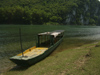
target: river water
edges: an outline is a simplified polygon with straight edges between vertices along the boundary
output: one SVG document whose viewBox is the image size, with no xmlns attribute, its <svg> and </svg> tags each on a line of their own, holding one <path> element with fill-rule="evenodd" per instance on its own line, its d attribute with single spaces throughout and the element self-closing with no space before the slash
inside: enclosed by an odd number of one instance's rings
<svg viewBox="0 0 100 75">
<path fill-rule="evenodd" d="M 95 40 L 100 40 L 100 26 L 79 26 L 81 27 L 77 27 L 66 30 L 69 32 L 66 32 L 66 36 L 67 36 L 75 38 L 76 37 L 80 39 L 84 39 Z"/>
<path fill-rule="evenodd" d="M 7 25 L 1 25 L 0 28 L 0 72 L 4 72 L 8 70 L 12 67 L 16 65 L 14 64 L 10 61 L 9 62 L 9 57 L 10 57 L 20 52 L 19 36 L 19 30 L 18 32 L 19 27 L 22 28 L 22 35 L 23 49 L 26 49 L 36 44 L 35 43 L 34 41 L 37 40 L 33 37 L 36 36 L 37 33 L 46 31 L 59 30 L 63 30 L 61 29 L 65 30 L 65 40 L 66 38 L 68 39 L 64 41 L 68 41 L 70 39 L 68 38 L 73 39 L 73 42 L 71 40 L 67 45 L 73 44 L 73 43 L 76 44 L 74 41 L 75 38 L 80 40 L 84 40 L 99 41 L 100 39 L 100 26 L 46 26 L 42 25 L 44 26 L 39 25 L 37 26 L 38 25 L 32 26 L 22 26 L 18 25 L 20 26 L 13 25 L 15 26 L 11 25 L 9 26 Z M 78 41 L 78 46 L 80 43 L 80 41 Z M 70 43 L 71 41 L 72 43 Z"/>
</svg>

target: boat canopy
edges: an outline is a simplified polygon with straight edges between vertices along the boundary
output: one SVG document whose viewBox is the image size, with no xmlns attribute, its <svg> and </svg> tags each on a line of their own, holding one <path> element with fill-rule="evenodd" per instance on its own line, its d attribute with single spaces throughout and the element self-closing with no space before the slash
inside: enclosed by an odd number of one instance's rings
<svg viewBox="0 0 100 75">
<path fill-rule="evenodd" d="M 64 32 L 64 30 L 56 30 L 52 32 L 47 32 L 37 34 L 41 36 L 44 35 L 53 35 L 56 39 L 56 37 Z"/>
</svg>

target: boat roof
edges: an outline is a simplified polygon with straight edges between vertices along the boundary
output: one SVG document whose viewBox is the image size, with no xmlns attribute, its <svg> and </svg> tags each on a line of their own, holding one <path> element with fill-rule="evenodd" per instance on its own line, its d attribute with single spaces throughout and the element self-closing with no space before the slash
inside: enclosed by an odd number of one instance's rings
<svg viewBox="0 0 100 75">
<path fill-rule="evenodd" d="M 37 35 L 53 35 L 55 37 L 64 32 L 64 30 L 54 30 L 56 31 L 48 32 L 40 33 Z"/>
</svg>

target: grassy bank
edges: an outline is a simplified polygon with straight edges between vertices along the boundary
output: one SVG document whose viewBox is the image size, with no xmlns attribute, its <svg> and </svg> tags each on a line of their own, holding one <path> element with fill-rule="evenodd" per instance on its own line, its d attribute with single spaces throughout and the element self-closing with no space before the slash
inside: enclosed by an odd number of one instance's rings
<svg viewBox="0 0 100 75">
<path fill-rule="evenodd" d="M 67 49 L 52 56 L 46 58 L 42 61 L 34 65 L 27 68 L 16 67 L 9 71 L 1 75 L 15 75 L 13 74 L 20 75 L 100 75 L 100 63 L 99 65 L 100 59 L 100 43 L 94 42 L 96 43 L 87 44 L 80 47 L 77 47 L 73 49 Z"/>
</svg>

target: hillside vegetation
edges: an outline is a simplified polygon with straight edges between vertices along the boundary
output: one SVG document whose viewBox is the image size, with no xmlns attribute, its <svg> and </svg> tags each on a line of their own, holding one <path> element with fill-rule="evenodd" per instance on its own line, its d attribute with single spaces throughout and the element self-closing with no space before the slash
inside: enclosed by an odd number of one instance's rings
<svg viewBox="0 0 100 75">
<path fill-rule="evenodd" d="M 45 25 L 52 24 L 56 24 L 56 25 L 60 24 L 64 24 L 79 25 L 83 25 L 81 24 L 88 25 L 95 25 L 99 24 L 99 19 L 100 19 L 99 15 L 100 15 L 99 11 L 100 7 L 100 2 L 97 0 L 80 0 L 82 1 L 78 0 L 0 0 L 0 24 L 36 24 L 34 25 L 39 24 L 47 24 Z"/>
</svg>

